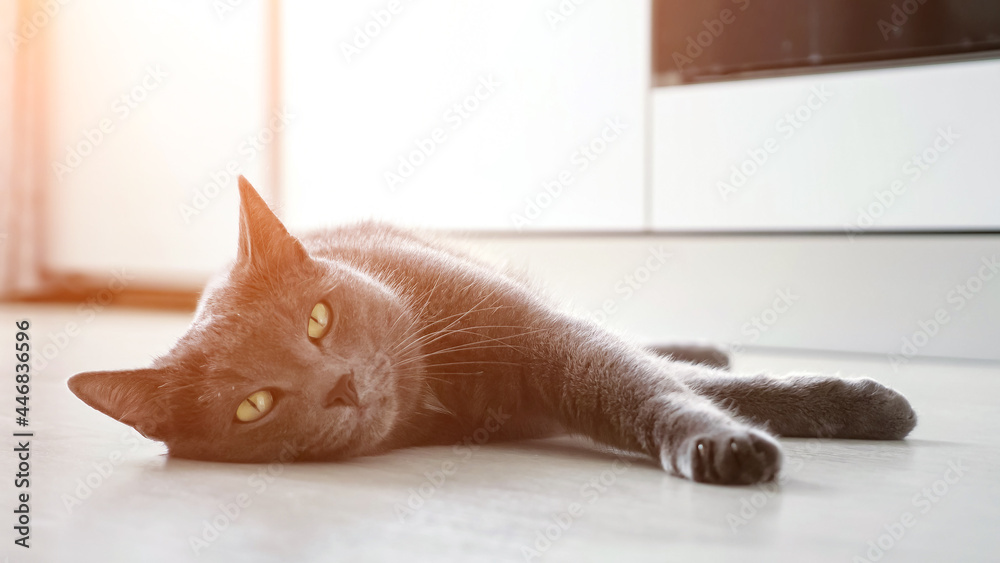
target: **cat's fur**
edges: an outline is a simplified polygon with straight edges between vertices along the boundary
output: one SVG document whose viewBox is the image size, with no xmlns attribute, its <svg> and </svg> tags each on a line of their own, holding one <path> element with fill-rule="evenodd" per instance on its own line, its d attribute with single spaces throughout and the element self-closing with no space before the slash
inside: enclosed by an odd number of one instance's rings
<svg viewBox="0 0 1000 563">
<path fill-rule="evenodd" d="M 561 431 L 584 435 L 602 443 L 652 456 L 669 472 L 702 482 L 746 484 L 775 478 L 781 466 L 781 447 L 772 435 L 901 440 L 916 424 L 915 416 L 904 396 L 872 380 L 813 376 L 734 375 L 726 370 L 727 357 L 711 349 L 678 347 L 654 352 L 622 340 L 594 323 L 560 312 L 524 283 L 467 256 L 400 229 L 369 223 L 293 238 L 242 176 L 239 255 L 231 270 L 205 289 L 192 326 L 171 351 L 144 370 L 80 373 L 69 380 L 69 388 L 87 404 L 166 444 L 172 456 L 243 463 L 285 459 L 322 460 L 373 454 L 400 447 L 454 443 L 479 431 L 493 440 L 539 437 Z M 259 388 L 273 391 L 274 411 L 252 424 L 234 421 L 235 406 Z M 305 329 L 313 305 L 322 300 L 332 305 L 336 325 L 318 342 L 309 341 Z M 359 406 L 324 401 L 341 376 L 355 374 Z"/>
</svg>

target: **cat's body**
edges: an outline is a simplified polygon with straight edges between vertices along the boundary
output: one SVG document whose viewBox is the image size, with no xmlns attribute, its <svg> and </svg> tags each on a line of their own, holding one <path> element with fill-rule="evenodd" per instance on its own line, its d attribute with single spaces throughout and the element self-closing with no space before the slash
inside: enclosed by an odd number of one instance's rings
<svg viewBox="0 0 1000 563">
<path fill-rule="evenodd" d="M 589 321 L 563 313 L 538 296 L 530 286 L 483 263 L 410 233 L 378 224 L 361 224 L 295 239 L 289 235 L 251 187 L 241 178 L 241 235 L 239 256 L 232 270 L 207 288 L 191 328 L 169 354 L 142 371 L 81 373 L 70 380 L 70 388 L 90 405 L 167 444 L 172 455 L 222 461 L 271 461 L 290 452 L 298 459 L 333 459 L 426 444 L 452 443 L 483 432 L 492 440 L 538 437 L 566 430 L 612 446 L 649 455 L 675 474 L 703 482 L 748 483 L 774 478 L 781 466 L 780 447 L 764 427 L 779 435 L 883 439 L 902 439 L 917 422 L 904 397 L 873 381 L 816 376 L 738 376 L 725 371 L 726 356 L 709 349 L 679 347 L 657 353 L 634 346 Z M 233 415 L 244 399 L 256 404 L 251 423 Z M 315 306 L 331 312 L 330 321 L 310 317 Z"/>
</svg>

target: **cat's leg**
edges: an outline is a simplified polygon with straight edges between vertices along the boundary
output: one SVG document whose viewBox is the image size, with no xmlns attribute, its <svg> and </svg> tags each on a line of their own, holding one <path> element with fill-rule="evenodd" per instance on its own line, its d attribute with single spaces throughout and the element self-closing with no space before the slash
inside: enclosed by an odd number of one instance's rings
<svg viewBox="0 0 1000 563">
<path fill-rule="evenodd" d="M 684 381 L 690 388 L 724 406 L 739 416 L 760 425 L 781 436 L 869 439 L 902 439 L 916 426 L 916 415 L 906 399 L 899 393 L 871 379 L 846 379 L 832 376 L 796 375 L 781 377 L 770 375 L 735 375 L 718 371 L 686 374 Z"/>
<path fill-rule="evenodd" d="M 557 358 L 543 368 L 534 381 L 536 397 L 544 401 L 546 410 L 568 431 L 586 435 L 596 440 L 616 447 L 645 453 L 658 460 L 666 470 L 695 481 L 724 484 L 747 484 L 774 479 L 780 469 L 782 455 L 777 441 L 766 432 L 734 417 L 709 400 L 693 392 L 681 381 L 703 370 L 720 371 L 693 364 L 669 361 L 601 334 L 584 330 L 567 331 L 551 358 Z"/>
<path fill-rule="evenodd" d="M 777 477 L 782 463 L 781 449 L 775 438 L 764 431 L 736 419 L 725 412 L 699 402 L 698 397 L 686 389 L 665 393 L 649 401 L 640 412 L 652 420 L 651 444 L 658 450 L 660 463 L 668 471 L 698 482 L 721 484 L 748 484 L 769 481 Z"/>
<path fill-rule="evenodd" d="M 725 369 L 730 368 L 730 359 L 728 353 L 719 348 L 706 345 L 692 345 L 672 344 L 674 345 L 650 346 L 650 350 L 657 354 L 671 359 Z"/>
</svg>

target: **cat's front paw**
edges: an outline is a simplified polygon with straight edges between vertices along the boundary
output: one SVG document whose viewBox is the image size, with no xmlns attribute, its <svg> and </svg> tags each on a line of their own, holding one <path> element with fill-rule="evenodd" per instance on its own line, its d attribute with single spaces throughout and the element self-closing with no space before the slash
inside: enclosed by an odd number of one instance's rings
<svg viewBox="0 0 1000 563">
<path fill-rule="evenodd" d="M 850 420 L 846 421 L 846 432 L 839 432 L 837 437 L 845 437 L 865 439 L 902 439 L 916 426 L 917 418 L 915 413 L 906 398 L 896 391 L 870 378 L 841 380 L 844 386 L 843 392 L 849 396 L 851 407 Z"/>
<path fill-rule="evenodd" d="M 695 435 L 682 442 L 677 451 L 672 453 L 664 452 L 664 465 L 667 466 L 667 455 L 671 458 L 671 465 L 685 477 L 698 482 L 717 484 L 750 484 L 773 480 L 779 473 L 782 461 L 781 447 L 776 440 L 764 432 L 749 428 L 726 428 Z"/>
</svg>

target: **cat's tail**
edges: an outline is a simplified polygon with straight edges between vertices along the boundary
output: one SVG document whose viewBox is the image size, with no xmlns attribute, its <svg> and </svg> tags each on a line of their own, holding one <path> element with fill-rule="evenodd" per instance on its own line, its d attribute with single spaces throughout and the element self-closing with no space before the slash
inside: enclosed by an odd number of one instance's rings
<svg viewBox="0 0 1000 563">
<path fill-rule="evenodd" d="M 659 355 L 670 359 L 709 366 L 715 368 L 730 369 L 730 358 L 728 353 L 719 348 L 708 345 L 664 345 L 651 347 L 650 350 Z"/>
</svg>

